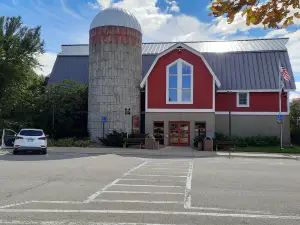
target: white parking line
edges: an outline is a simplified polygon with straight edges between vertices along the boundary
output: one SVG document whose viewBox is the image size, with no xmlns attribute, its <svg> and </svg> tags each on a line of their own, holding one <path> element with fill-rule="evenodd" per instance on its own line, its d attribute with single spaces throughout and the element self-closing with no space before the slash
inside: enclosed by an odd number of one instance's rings
<svg viewBox="0 0 300 225">
<path fill-rule="evenodd" d="M 107 222 L 91 222 L 81 221 L 83 222 L 78 221 L 74 222 L 68 221 L 19 221 L 9 220 L 11 221 L 0 220 L 0 224 L 7 224 L 26 225 L 36 225 L 34 224 L 43 225 L 179 225 L 177 224 L 161 224 L 143 223 L 121 223 L 115 222 L 117 223 Z"/>
<path fill-rule="evenodd" d="M 96 200 L 91 201 L 94 202 L 99 202 L 116 203 L 139 203 L 160 204 L 183 204 L 183 201 L 151 201 L 135 200 L 115 200 L 99 199 L 101 200 L 96 199 Z"/>
<path fill-rule="evenodd" d="M 123 178 L 119 180 L 126 181 L 139 181 L 154 182 L 173 182 L 175 181 L 171 179 L 167 179 L 163 180 L 165 179 L 160 180 L 148 179 L 131 179 Z M 175 182 L 186 183 L 185 179 L 184 181 L 177 181 Z"/>
<path fill-rule="evenodd" d="M 10 208 L 11 207 L 23 205 L 31 203 L 33 201 L 27 201 L 23 202 L 12 204 L 1 206 L 0 209 Z"/>
<path fill-rule="evenodd" d="M 187 167 L 183 168 L 182 169 L 182 170 L 175 170 L 177 169 L 181 169 L 179 168 L 178 167 L 172 168 L 168 168 L 156 167 L 152 167 L 154 168 L 150 168 L 148 169 L 157 170 L 167 171 L 174 172 L 179 172 L 183 170 L 186 169 L 187 171 L 188 168 Z"/>
<path fill-rule="evenodd" d="M 190 164 L 189 169 L 186 181 L 185 197 L 184 202 L 184 207 L 187 209 L 191 207 L 191 188 L 192 176 L 193 168 L 193 164 L 191 161 Z"/>
<path fill-rule="evenodd" d="M 136 187 L 153 187 L 168 188 L 184 188 L 181 186 L 171 186 L 155 185 L 143 185 L 127 184 L 114 184 L 114 186 L 122 186 L 131 187 L 129 186 Z"/>
<path fill-rule="evenodd" d="M 179 177 L 184 178 L 188 177 L 187 176 L 183 176 L 169 175 L 157 175 L 151 174 L 153 175 L 145 174 L 130 174 L 131 176 L 146 177 L 174 177 L 181 178 Z"/>
<path fill-rule="evenodd" d="M 117 193 L 132 194 L 146 194 L 161 195 L 184 195 L 184 193 L 172 192 L 146 192 L 130 191 L 102 191 L 105 193 Z"/>
<path fill-rule="evenodd" d="M 179 216 L 177 215 L 192 216 L 199 216 L 218 217 L 241 218 L 267 219 L 271 219 L 292 220 L 300 220 L 300 215 L 276 215 L 254 214 L 232 213 L 222 213 L 200 212 L 186 212 L 178 211 L 180 212 L 172 211 L 145 211 L 123 210 L 68 210 L 48 209 L 0 209 L 0 213 L 76 213 L 99 214 L 125 214 L 158 215 L 172 215 Z"/>
<path fill-rule="evenodd" d="M 110 187 L 119 182 L 121 178 L 117 179 L 107 185 L 100 190 L 96 192 L 87 198 L 88 199 L 83 202 L 86 203 L 87 203 L 93 200 L 103 192 L 107 190 Z M 135 170 L 136 170 L 146 164 L 148 163 L 146 162 L 144 162 L 139 165 L 131 169 L 122 175 L 122 177 L 129 175 L 129 174 Z"/>
<path fill-rule="evenodd" d="M 34 203 L 49 204 L 84 204 L 84 202 L 82 201 L 36 201 L 34 200 L 29 203 Z"/>
</svg>

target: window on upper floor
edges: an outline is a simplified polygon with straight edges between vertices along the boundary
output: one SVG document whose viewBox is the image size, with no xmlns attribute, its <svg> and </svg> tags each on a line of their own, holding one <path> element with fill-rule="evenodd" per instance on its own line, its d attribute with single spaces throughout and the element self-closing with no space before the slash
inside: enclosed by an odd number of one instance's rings
<svg viewBox="0 0 300 225">
<path fill-rule="evenodd" d="M 237 93 L 237 107 L 249 107 L 249 94 L 248 92 L 245 92 L 241 93 Z"/>
<path fill-rule="evenodd" d="M 167 66 L 167 100 L 166 98 L 167 104 L 192 104 L 193 102 L 193 66 L 190 64 L 181 59 L 179 59 Z"/>
</svg>

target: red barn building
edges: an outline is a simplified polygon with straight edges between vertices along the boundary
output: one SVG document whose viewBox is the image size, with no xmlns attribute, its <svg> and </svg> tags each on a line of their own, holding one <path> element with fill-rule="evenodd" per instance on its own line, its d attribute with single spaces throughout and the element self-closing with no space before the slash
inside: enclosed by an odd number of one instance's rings
<svg viewBox="0 0 300 225">
<path fill-rule="evenodd" d="M 141 59 L 142 69 L 140 88 L 141 92 L 140 99 L 141 104 L 139 116 L 141 132 L 154 134 L 158 138 L 166 145 L 183 146 L 192 145 L 195 135 L 214 136 L 216 132 L 229 134 L 229 112 L 231 112 L 231 134 L 241 136 L 279 136 L 279 125 L 276 120 L 279 113 L 279 88 L 280 64 L 287 69 L 291 78 L 291 82 L 285 82 L 284 87 L 285 94 L 281 95 L 283 122 L 283 137 L 284 143 L 290 143 L 289 122 L 289 92 L 295 90 L 295 84 L 286 45 L 288 39 L 252 39 L 248 40 L 220 41 L 205 41 L 178 43 L 169 42 L 161 43 L 143 43 Z M 62 51 L 58 56 L 48 82 L 50 84 L 54 84 L 66 79 L 76 80 L 88 84 L 89 72 L 89 45 L 62 45 Z M 121 62 L 126 64 L 126 58 Z"/>
</svg>

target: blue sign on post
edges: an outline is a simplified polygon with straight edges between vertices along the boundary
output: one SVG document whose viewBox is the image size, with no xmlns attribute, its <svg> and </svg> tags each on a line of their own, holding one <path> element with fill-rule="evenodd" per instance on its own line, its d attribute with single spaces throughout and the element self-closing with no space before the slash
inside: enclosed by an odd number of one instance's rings
<svg viewBox="0 0 300 225">
<path fill-rule="evenodd" d="M 281 114 L 279 114 L 277 119 L 278 121 L 282 121 L 283 118 Z"/>
<path fill-rule="evenodd" d="M 108 122 L 107 121 L 107 118 L 104 116 L 101 117 L 101 122 L 104 123 Z"/>
</svg>

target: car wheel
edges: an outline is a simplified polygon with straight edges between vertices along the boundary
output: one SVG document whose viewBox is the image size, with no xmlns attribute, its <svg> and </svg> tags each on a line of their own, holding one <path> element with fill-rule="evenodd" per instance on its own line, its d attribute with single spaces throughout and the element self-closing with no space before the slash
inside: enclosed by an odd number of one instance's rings
<svg viewBox="0 0 300 225">
<path fill-rule="evenodd" d="M 18 151 L 17 150 L 13 150 L 13 154 L 16 155 L 18 154 Z"/>
<path fill-rule="evenodd" d="M 43 150 L 42 149 L 42 154 L 45 155 L 47 154 L 47 149 Z"/>
</svg>

